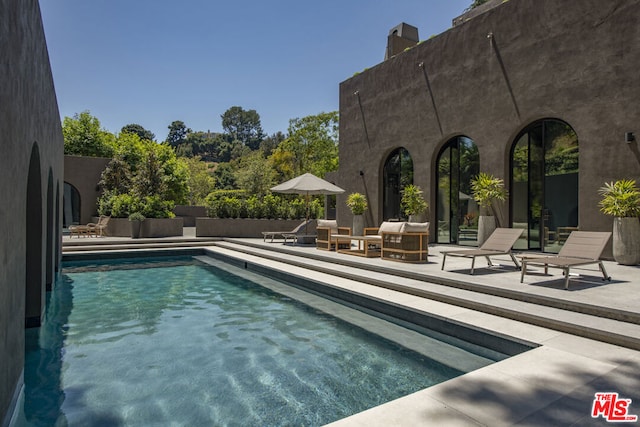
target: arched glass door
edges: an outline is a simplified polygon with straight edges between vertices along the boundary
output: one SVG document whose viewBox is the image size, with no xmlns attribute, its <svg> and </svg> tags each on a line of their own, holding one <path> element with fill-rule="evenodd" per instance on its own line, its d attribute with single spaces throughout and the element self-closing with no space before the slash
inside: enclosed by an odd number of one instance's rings
<svg viewBox="0 0 640 427">
<path fill-rule="evenodd" d="M 477 233 L 478 207 L 471 194 L 471 181 L 479 172 L 479 156 L 477 147 L 469 137 L 459 136 L 448 141 L 440 152 L 437 161 L 437 212 L 438 226 L 437 243 L 453 243 L 472 246 L 477 245 Z"/>
<path fill-rule="evenodd" d="M 391 153 L 385 162 L 383 170 L 383 220 L 396 219 L 403 219 L 404 215 L 400 207 L 401 195 L 401 191 L 406 185 L 413 184 L 413 164 L 412 159 L 408 151 L 404 148 L 398 148 Z"/>
<path fill-rule="evenodd" d="M 538 249 L 546 252 L 557 253 L 565 242 L 570 232 L 578 228 L 578 139 L 574 130 L 565 122 L 554 119 L 548 119 L 535 122 L 526 128 L 516 139 L 511 151 L 511 215 L 513 227 L 526 229 L 522 237 L 514 246 L 518 249 Z"/>
</svg>

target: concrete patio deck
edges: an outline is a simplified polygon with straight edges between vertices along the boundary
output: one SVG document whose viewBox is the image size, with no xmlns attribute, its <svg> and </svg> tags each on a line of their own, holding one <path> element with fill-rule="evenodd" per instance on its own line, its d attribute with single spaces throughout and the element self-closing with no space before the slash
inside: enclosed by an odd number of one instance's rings
<svg viewBox="0 0 640 427">
<path fill-rule="evenodd" d="M 313 280 L 392 303 L 537 345 L 534 349 L 451 380 L 333 423 L 334 426 L 411 425 L 523 425 L 540 426 L 563 425 L 609 425 L 603 417 L 591 418 L 592 406 L 596 392 L 618 392 L 620 399 L 630 399 L 628 415 L 640 415 L 640 266 L 621 266 L 609 261 L 604 264 L 613 281 L 603 282 L 596 265 L 574 270 L 581 276 L 572 278 L 569 291 L 563 289 L 563 278 L 559 270 L 550 270 L 551 275 L 544 275 L 542 269 L 532 269 L 521 285 L 520 276 L 508 257 L 496 257 L 500 265 L 486 270 L 478 260 L 475 276 L 469 275 L 470 259 L 447 259 L 446 271 L 440 270 L 441 250 L 451 247 L 430 245 L 429 263 L 425 264 L 407 264 L 317 250 L 313 247 L 295 246 L 264 242 L 260 239 L 234 239 L 198 241 L 188 230 L 185 237 L 163 239 L 73 238 L 73 247 L 68 237 L 64 237 L 64 254 L 70 254 L 79 250 L 124 250 L 145 247 L 164 248 L 207 246 L 207 251 Z"/>
</svg>

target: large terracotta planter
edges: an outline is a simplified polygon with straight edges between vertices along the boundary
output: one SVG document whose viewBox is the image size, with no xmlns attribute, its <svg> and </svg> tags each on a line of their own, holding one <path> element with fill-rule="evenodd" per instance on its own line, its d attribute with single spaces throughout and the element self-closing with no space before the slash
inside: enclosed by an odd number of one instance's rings
<svg viewBox="0 0 640 427">
<path fill-rule="evenodd" d="M 478 246 L 482 246 L 482 245 L 491 234 L 495 231 L 496 227 L 496 222 L 494 216 L 480 215 L 478 218 Z"/>
<path fill-rule="evenodd" d="M 616 262 L 622 265 L 635 265 L 640 264 L 640 220 L 637 218 L 624 218 L 619 217 L 614 218 L 613 229 L 613 256 Z"/>
</svg>

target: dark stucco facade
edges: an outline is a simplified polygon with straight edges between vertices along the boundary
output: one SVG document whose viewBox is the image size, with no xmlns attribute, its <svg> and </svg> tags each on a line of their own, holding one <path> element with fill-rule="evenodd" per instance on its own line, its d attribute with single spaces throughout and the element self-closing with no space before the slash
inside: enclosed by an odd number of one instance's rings
<svg viewBox="0 0 640 427">
<path fill-rule="evenodd" d="M 480 170 L 504 179 L 507 188 L 511 190 L 511 154 L 515 139 L 530 124 L 545 119 L 558 119 L 571 126 L 579 140 L 578 219 L 580 230 L 611 230 L 612 219 L 600 214 L 598 189 L 607 181 L 623 178 L 640 179 L 640 157 L 638 140 L 625 141 L 626 132 L 640 133 L 640 0 L 583 0 L 570 2 L 553 0 L 510 0 L 469 19 L 459 19 L 459 25 L 340 83 L 340 169 L 329 178 L 348 191 L 338 197 L 338 218 L 340 225 L 350 225 L 351 217 L 344 204 L 349 192 L 364 192 L 369 198 L 371 206 L 367 221 L 372 226 L 384 221 L 382 204 L 383 166 L 390 152 L 402 146 L 407 149 L 413 161 L 414 183 L 423 189 L 431 208 L 429 214 L 432 237 L 436 232 L 436 162 L 443 146 L 458 135 L 471 138 L 478 148 Z M 508 202 L 504 209 L 504 224 L 512 225 L 511 212 Z"/>
<path fill-rule="evenodd" d="M 61 203 L 63 187 L 63 141 L 58 110 L 38 0 L 0 0 L 0 110 L 0 193 L 2 202 L 0 206 L 0 425 L 6 425 L 22 386 L 25 340 L 25 325 L 38 326 L 46 303 L 44 298 L 47 287 L 52 285 L 60 260 L 61 232 Z"/>
</svg>

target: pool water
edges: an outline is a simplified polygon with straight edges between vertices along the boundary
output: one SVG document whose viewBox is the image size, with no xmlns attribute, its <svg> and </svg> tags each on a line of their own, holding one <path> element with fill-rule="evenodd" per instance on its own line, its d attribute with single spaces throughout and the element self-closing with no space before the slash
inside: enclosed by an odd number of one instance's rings
<svg viewBox="0 0 640 427">
<path fill-rule="evenodd" d="M 204 426 L 215 425 L 323 425 L 460 375 L 465 371 L 436 361 L 396 343 L 269 288 L 189 257 L 168 259 L 147 259 L 134 261 L 65 263 L 61 276 L 49 297 L 46 320 L 41 328 L 27 330 L 24 413 L 18 424 L 33 425 L 131 426 L 172 425 Z"/>
</svg>

